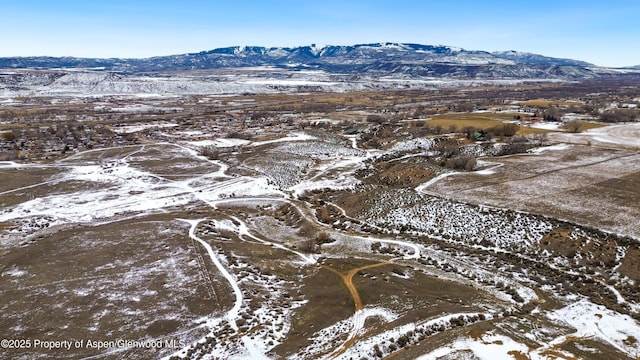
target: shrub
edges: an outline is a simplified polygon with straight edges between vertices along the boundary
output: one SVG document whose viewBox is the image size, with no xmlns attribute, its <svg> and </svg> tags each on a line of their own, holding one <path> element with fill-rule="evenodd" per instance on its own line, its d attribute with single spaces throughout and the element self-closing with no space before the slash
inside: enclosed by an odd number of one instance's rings
<svg viewBox="0 0 640 360">
<path fill-rule="evenodd" d="M 331 217 L 328 210 L 324 207 L 321 207 L 316 210 L 316 215 L 319 221 L 327 224 L 331 222 Z"/>
<path fill-rule="evenodd" d="M 613 109 L 615 110 L 604 111 L 600 116 L 600 120 L 604 122 L 616 123 L 617 122 L 630 122 L 635 121 L 639 118 L 640 114 L 639 110 L 631 109 Z"/>
<path fill-rule="evenodd" d="M 466 126 L 461 129 L 461 132 L 466 135 L 464 136 L 468 139 L 474 139 L 475 137 L 476 132 L 480 131 L 479 130 L 479 129 L 470 126 Z"/>
<path fill-rule="evenodd" d="M 298 231 L 298 235 L 307 237 L 312 238 L 315 232 L 315 229 L 311 223 L 305 222 L 300 228 Z"/>
<path fill-rule="evenodd" d="M 455 327 L 464 326 L 466 322 L 464 317 L 462 316 L 458 316 L 460 317 L 451 318 L 450 321 L 451 326 Z"/>
<path fill-rule="evenodd" d="M 515 135 L 519 129 L 519 125 L 514 123 L 506 123 L 508 124 L 504 124 L 496 126 L 486 130 L 488 132 L 492 132 L 495 136 L 499 136 L 510 137 Z"/>
<path fill-rule="evenodd" d="M 227 136 L 227 138 L 233 138 L 247 140 L 251 140 L 253 139 L 253 135 L 249 133 L 243 132 L 236 131 L 229 133 Z"/>
<path fill-rule="evenodd" d="M 562 128 L 572 133 L 579 133 L 583 131 L 585 127 L 586 123 L 584 121 L 578 120 L 573 120 L 565 122 L 562 126 Z"/>
<path fill-rule="evenodd" d="M 476 160 L 475 156 L 461 156 L 448 159 L 445 164 L 446 167 L 452 169 L 469 171 L 473 170 L 476 165 Z"/>
<path fill-rule="evenodd" d="M 386 120 L 382 117 L 383 116 L 371 114 L 373 115 L 369 115 L 366 117 L 366 121 L 369 122 L 374 123 L 381 124 Z"/>
<path fill-rule="evenodd" d="M 399 337 L 397 341 L 398 346 L 401 348 L 405 347 L 409 341 L 410 340 L 408 336 L 406 335 L 402 335 L 404 336 Z"/>
<path fill-rule="evenodd" d="M 218 160 L 219 158 L 219 151 L 217 147 L 213 146 L 204 146 L 199 152 L 199 154 L 206 157 L 211 160 Z"/>
<path fill-rule="evenodd" d="M 0 134 L 0 137 L 5 141 L 10 142 L 14 140 L 15 140 L 16 136 L 15 136 L 14 132 L 10 131 L 8 132 L 4 132 Z"/>
<path fill-rule="evenodd" d="M 316 242 L 317 244 L 321 244 L 330 243 L 334 241 L 330 236 L 328 233 L 323 231 L 316 235 Z"/>
<path fill-rule="evenodd" d="M 303 241 L 301 245 L 301 250 L 305 252 L 312 253 L 313 253 L 317 252 L 318 248 L 316 241 L 312 238 L 308 238 Z"/>
<path fill-rule="evenodd" d="M 373 349 L 377 357 L 381 358 L 383 357 L 383 353 L 380 348 L 378 344 L 375 344 Z"/>
<path fill-rule="evenodd" d="M 434 150 L 438 151 L 446 158 L 454 157 L 460 153 L 460 147 L 458 143 L 454 140 L 447 139 L 447 140 L 436 142 L 438 143 L 434 146 Z"/>
</svg>

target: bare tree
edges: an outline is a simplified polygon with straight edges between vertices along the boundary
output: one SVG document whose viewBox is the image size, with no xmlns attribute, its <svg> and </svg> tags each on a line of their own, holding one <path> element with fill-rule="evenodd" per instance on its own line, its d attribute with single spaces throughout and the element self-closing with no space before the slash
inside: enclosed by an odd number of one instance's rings
<svg viewBox="0 0 640 360">
<path fill-rule="evenodd" d="M 314 235 L 316 230 L 315 229 L 311 223 L 305 221 L 302 225 L 298 231 L 298 235 L 310 238 L 313 238 Z"/>
<path fill-rule="evenodd" d="M 328 233 L 324 231 L 321 232 L 316 235 L 316 244 L 320 245 L 323 244 L 330 243 L 334 241 Z"/>
<path fill-rule="evenodd" d="M 200 155 L 204 156 L 211 160 L 218 160 L 219 158 L 219 152 L 217 147 L 213 146 L 205 146 L 199 151 Z"/>
<path fill-rule="evenodd" d="M 572 121 L 565 122 L 562 127 L 566 130 L 572 133 L 578 133 L 582 132 L 585 128 L 586 123 L 584 121 L 578 120 L 570 120 Z"/>
<path fill-rule="evenodd" d="M 10 142 L 16 139 L 16 137 L 13 131 L 8 131 L 10 132 L 4 132 L 0 134 L 0 137 L 5 141 Z"/>
<path fill-rule="evenodd" d="M 313 253 L 317 252 L 318 248 L 317 243 L 316 245 L 316 240 L 312 238 L 308 238 L 304 240 L 303 241 L 301 245 L 301 250 L 305 252 L 312 253 Z"/>
</svg>

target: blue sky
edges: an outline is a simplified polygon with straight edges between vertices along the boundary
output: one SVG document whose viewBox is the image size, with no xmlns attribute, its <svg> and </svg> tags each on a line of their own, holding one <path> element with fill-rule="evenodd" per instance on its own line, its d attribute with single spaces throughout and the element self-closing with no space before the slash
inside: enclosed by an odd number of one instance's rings
<svg viewBox="0 0 640 360">
<path fill-rule="evenodd" d="M 512 1 L 346 0 L 254 0 L 250 1 L 146 0 L 68 0 L 0 0 L 0 56 L 32 56 L 37 55 L 93 57 L 145 57 L 193 52 L 234 45 L 282 46 L 319 45 L 348 45 L 360 43 L 401 42 L 455 46 L 473 50 L 515 50 L 582 60 L 605 66 L 640 65 L 640 0 L 619 1 L 565 0 Z"/>
</svg>

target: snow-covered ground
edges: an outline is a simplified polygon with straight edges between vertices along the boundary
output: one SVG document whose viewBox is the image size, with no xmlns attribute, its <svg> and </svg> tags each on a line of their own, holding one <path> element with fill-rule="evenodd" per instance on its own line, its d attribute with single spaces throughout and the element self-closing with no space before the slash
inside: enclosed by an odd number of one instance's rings
<svg viewBox="0 0 640 360">
<path fill-rule="evenodd" d="M 564 342 L 568 337 L 588 339 L 589 338 L 596 338 L 600 340 L 632 358 L 636 358 L 640 352 L 640 345 L 637 341 L 640 337 L 640 324 L 629 316 L 618 313 L 601 305 L 597 305 L 585 299 L 583 299 L 557 310 L 547 314 L 548 318 L 554 321 L 565 323 L 576 329 L 576 333 L 560 337 L 552 341 L 550 345 L 558 344 Z"/>
<path fill-rule="evenodd" d="M 171 127 L 177 127 L 179 124 L 169 123 L 154 123 L 148 124 L 131 125 L 123 126 L 118 126 L 112 127 L 112 131 L 121 134 L 132 133 L 140 131 L 147 129 L 166 128 Z"/>
<path fill-rule="evenodd" d="M 131 160 L 124 157 L 114 161 L 105 162 L 100 165 L 85 164 L 65 165 L 66 171 L 61 175 L 42 183 L 30 186 L 56 185 L 62 187 L 75 182 L 94 184 L 95 188 L 90 190 L 66 191 L 28 200 L 12 208 L 5 208 L 0 211 L 0 222 L 15 222 L 21 225 L 12 232 L 26 235 L 38 228 L 38 224 L 45 223 L 49 226 L 74 223 L 85 223 L 133 214 L 165 211 L 170 208 L 184 206 L 198 200 L 213 205 L 216 200 L 232 197 L 241 197 L 269 195 L 282 197 L 282 193 L 267 183 L 267 179 L 251 177 L 225 178 L 224 173 L 214 172 L 178 181 L 166 178 L 130 164 Z M 83 152 L 65 160 L 68 162 L 81 162 Z M 195 156 L 189 149 L 185 149 L 187 156 Z M 194 166 L 202 161 L 198 158 L 194 158 Z M 144 149 L 144 145 L 137 148 Z"/>
<path fill-rule="evenodd" d="M 226 319 L 234 330 L 238 329 L 236 322 L 243 300 L 243 295 L 241 290 L 235 277 L 229 273 L 227 269 L 222 264 L 214 252 L 210 244 L 199 238 L 195 233 L 196 228 L 202 220 L 200 219 L 196 220 L 182 219 L 178 219 L 189 224 L 190 226 L 189 233 L 189 237 L 195 240 L 205 248 L 210 259 L 217 269 L 230 284 L 234 294 L 235 299 L 233 307 L 226 313 Z"/>
<path fill-rule="evenodd" d="M 508 156 L 491 159 L 492 165 L 481 159 L 478 164 L 479 171 L 469 172 L 447 172 L 415 188 L 417 192 L 482 205 L 548 215 L 580 224 L 592 226 L 616 233 L 638 237 L 639 233 L 634 221 L 640 210 L 634 197 L 636 193 L 632 191 L 623 197 L 619 197 L 615 194 L 629 187 L 633 188 L 632 179 L 638 168 L 638 154 L 634 150 L 640 146 L 640 133 L 640 124 L 629 124 L 594 129 L 582 134 L 551 133 L 547 136 L 559 142 L 553 145 L 530 149 L 527 154 Z M 589 142 L 594 146 L 580 146 Z"/>
<path fill-rule="evenodd" d="M 538 154 L 550 151 L 562 151 L 570 148 L 573 145 L 562 143 L 561 144 L 557 144 L 553 145 L 540 147 L 529 150 L 528 152 L 534 154 Z"/>
<path fill-rule="evenodd" d="M 634 339 L 640 339 L 640 325 L 629 316 L 617 313 L 602 306 L 583 299 L 557 310 L 546 313 L 547 318 L 560 325 L 574 327 L 575 332 L 557 337 L 547 342 L 543 341 L 532 332 L 525 335 L 529 340 L 540 343 L 539 347 L 533 349 L 526 344 L 511 337 L 491 331 L 482 333 L 477 336 L 461 337 L 450 343 L 434 350 L 419 357 L 420 360 L 429 360 L 449 356 L 479 359 L 485 360 L 502 359 L 508 360 L 521 357 L 536 360 L 545 360 L 559 357 L 564 358 L 574 358 L 573 354 L 559 347 L 566 342 L 578 342 L 578 347 L 596 354 L 598 350 L 579 345 L 580 340 L 598 340 L 610 345 L 619 352 L 626 355 L 630 358 L 636 358 L 640 351 L 640 347 Z M 551 334 L 554 332 L 544 328 L 537 328 L 535 333 L 546 333 Z"/>
<path fill-rule="evenodd" d="M 397 193 L 383 194 L 384 198 L 376 199 L 373 207 L 362 216 L 380 227 L 393 229 L 406 228 L 425 234 L 444 237 L 463 242 L 468 245 L 478 245 L 513 250 L 529 248 L 536 245 L 547 231 L 551 230 L 551 224 L 541 219 L 523 214 L 515 214 L 502 210 L 490 210 L 460 203 L 453 203 L 447 200 L 430 197 L 424 197 L 408 191 L 401 191 Z"/>
<path fill-rule="evenodd" d="M 471 358 L 481 360 L 509 360 L 518 359 L 517 355 L 525 357 L 528 359 L 540 359 L 537 357 L 530 357 L 528 346 L 522 343 L 517 342 L 506 336 L 489 332 L 483 334 L 477 338 L 466 337 L 457 339 L 453 342 L 421 356 L 417 359 L 422 360 L 432 360 L 452 356 L 463 358 Z"/>
<path fill-rule="evenodd" d="M 254 142 L 250 145 L 254 146 L 259 146 L 276 143 L 282 142 L 299 141 L 304 141 L 314 139 L 314 136 L 304 133 L 293 133 L 289 134 L 285 137 L 272 140 L 270 140 Z"/>
<path fill-rule="evenodd" d="M 549 130 L 560 130 L 561 128 L 562 123 L 556 122 L 537 122 L 526 126 L 533 128 Z"/>
<path fill-rule="evenodd" d="M 250 141 L 242 139 L 226 138 L 218 138 L 211 140 L 205 140 L 191 141 L 186 144 L 199 147 L 206 147 L 210 146 L 222 148 L 234 147 L 238 146 L 242 146 L 250 143 Z"/>
<path fill-rule="evenodd" d="M 18 83 L 11 86 L 0 84 L 0 96 L 9 99 L 26 96 L 54 96 L 87 97 L 119 95 L 126 95 L 138 97 L 152 97 L 195 94 L 220 95 L 228 94 L 293 92 L 311 88 L 319 90 L 339 92 L 388 89 L 430 89 L 454 86 L 474 86 L 486 84 L 506 85 L 527 82 L 553 82 L 564 81 L 557 79 L 486 79 L 466 80 L 437 77 L 408 78 L 402 74 L 387 76 L 363 76 L 355 81 L 349 76 L 321 71 L 290 71 L 266 66 L 251 68 L 239 68 L 232 70 L 224 70 L 203 75 L 148 76 L 117 74 L 99 71 L 66 69 L 63 75 L 53 81 L 43 74 L 41 79 L 37 74 L 24 78 L 16 77 Z M 129 113 L 142 111 L 141 107 L 127 106 L 117 108 L 113 111 Z M 178 107 L 169 111 L 181 111 Z"/>
<path fill-rule="evenodd" d="M 631 124 L 627 124 L 613 125 L 599 128 L 591 129 L 581 133 L 553 133 L 548 135 L 550 139 L 562 142 L 581 144 L 587 144 L 601 146 L 607 146 L 620 147 L 632 149 L 640 149 L 640 123 L 635 123 Z"/>
<path fill-rule="evenodd" d="M 94 106 L 94 111 L 107 111 L 125 113 L 148 113 L 153 111 L 168 112 L 180 112 L 185 109 L 181 107 L 161 107 L 153 106 L 145 104 L 129 104 L 124 106 L 118 107 L 108 107 L 104 105 L 98 105 Z"/>
<path fill-rule="evenodd" d="M 215 210 L 220 203 L 251 201 L 255 198 L 285 199 L 285 195 L 268 183 L 267 177 L 229 177 L 225 172 L 227 167 L 219 161 L 209 161 L 187 147 L 171 144 L 161 144 L 151 146 L 143 145 L 117 149 L 98 149 L 76 154 L 59 163 L 66 171 L 42 183 L 9 190 L 4 193 L 16 193 L 43 186 L 51 186 L 66 190 L 31 199 L 0 211 L 0 221 L 19 225 L 9 231 L 13 239 L 20 239 L 48 227 L 67 224 L 88 225 L 118 221 L 141 214 L 163 213 L 201 203 Z M 230 285 L 235 298 L 232 308 L 223 315 L 204 318 L 204 324 L 211 329 L 222 323 L 230 324 L 232 330 L 239 331 L 235 321 L 240 319 L 239 314 L 245 307 L 242 284 L 220 259 L 211 245 L 196 234 L 196 229 L 201 220 L 188 220 L 190 237 L 205 249 L 209 259 Z M 231 352 L 220 348 L 222 358 L 232 354 L 234 358 L 264 358 L 266 352 L 282 341 L 286 333 L 286 327 L 279 327 L 266 331 L 260 331 L 258 337 L 241 336 L 239 344 L 245 349 L 238 348 Z M 256 242 L 266 247 L 287 251 L 295 255 L 305 264 L 314 264 L 317 260 L 312 256 L 286 247 L 276 242 L 264 240 L 252 234 L 245 223 L 235 216 L 228 221 L 217 222 L 220 230 L 236 232 L 239 238 Z M 184 179 L 172 180 L 175 176 L 164 176 L 145 166 L 145 162 L 154 159 L 146 154 L 164 154 L 182 162 Z M 256 146 L 282 146 L 288 142 L 307 141 L 314 138 L 302 133 L 297 133 L 285 138 L 252 144 Z M 291 312 L 266 308 L 262 316 L 265 320 L 277 318 L 279 323 L 286 325 Z M 28 168 L 33 165 L 4 162 L 3 166 L 9 168 Z M 209 164 L 216 170 L 201 175 L 202 163 Z M 19 269 L 6 271 L 4 275 L 16 277 L 22 274 Z M 190 175 L 189 158 L 197 172 Z M 92 188 L 88 190 L 83 185 L 77 188 L 75 184 L 87 184 Z M 103 153 L 111 153 L 109 157 L 103 157 Z M 12 244 L 3 240 L 4 245 Z"/>
</svg>

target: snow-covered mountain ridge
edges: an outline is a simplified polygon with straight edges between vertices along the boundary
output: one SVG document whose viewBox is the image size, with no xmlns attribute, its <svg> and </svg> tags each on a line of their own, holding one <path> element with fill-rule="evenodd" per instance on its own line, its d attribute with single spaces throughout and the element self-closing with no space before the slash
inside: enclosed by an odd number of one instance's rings
<svg viewBox="0 0 640 360">
<path fill-rule="evenodd" d="M 540 55 L 510 51 L 500 52 L 490 52 L 464 49 L 440 45 L 435 46 L 429 45 L 394 43 L 377 43 L 348 46 L 330 46 L 274 47 L 240 46 L 221 48 L 195 53 L 139 59 L 102 59 L 63 57 L 20 57 L 0 58 L 0 68 L 8 69 L 41 68 L 51 69 L 68 68 L 87 68 L 130 73 L 242 67 L 268 66 L 315 69 L 336 73 L 353 73 L 403 74 L 415 76 L 426 76 L 462 78 L 527 78 L 531 77 L 570 78 L 594 77 L 594 73 L 590 70 L 594 65 L 581 61 L 548 57 Z"/>
<path fill-rule="evenodd" d="M 288 91 L 356 91 L 360 90 L 429 88 L 483 83 L 513 83 L 527 81 L 576 81 L 616 76 L 640 76 L 640 70 L 603 68 L 577 60 L 553 58 L 535 54 L 511 51 L 495 52 L 468 50 L 448 46 L 393 43 L 378 43 L 347 46 L 308 46 L 289 48 L 242 46 L 222 48 L 197 53 L 139 59 L 98 59 L 63 57 L 24 57 L 0 58 L 0 87 L 0 97 L 27 96 L 139 94 L 199 94 L 262 93 Z"/>
</svg>

